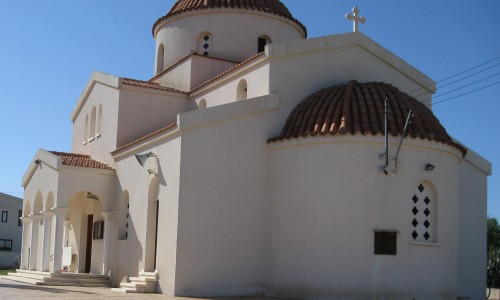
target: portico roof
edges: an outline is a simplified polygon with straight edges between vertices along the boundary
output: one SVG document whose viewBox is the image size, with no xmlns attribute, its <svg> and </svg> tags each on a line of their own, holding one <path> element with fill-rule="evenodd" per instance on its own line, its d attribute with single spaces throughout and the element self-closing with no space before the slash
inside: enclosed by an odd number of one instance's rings
<svg viewBox="0 0 500 300">
<path fill-rule="evenodd" d="M 112 170 L 113 168 L 106 164 L 100 162 L 93 159 L 88 155 L 71 153 L 60 152 L 52 151 L 48 151 L 51 153 L 61 158 L 62 160 L 62 164 L 71 166 L 91 168 L 101 169 Z"/>
</svg>

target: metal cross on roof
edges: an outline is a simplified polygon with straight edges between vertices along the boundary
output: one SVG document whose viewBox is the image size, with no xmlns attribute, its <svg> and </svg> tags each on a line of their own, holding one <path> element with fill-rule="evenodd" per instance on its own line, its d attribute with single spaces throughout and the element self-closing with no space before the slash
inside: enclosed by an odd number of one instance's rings
<svg viewBox="0 0 500 300">
<path fill-rule="evenodd" d="M 358 32 L 359 31 L 358 29 L 359 23 L 363 24 L 367 21 L 366 20 L 363 16 L 359 16 L 359 13 L 360 11 L 358 7 L 354 7 L 352 10 L 352 13 L 349 13 L 345 16 L 347 20 L 352 21 L 353 21 L 353 30 L 354 32 Z"/>
</svg>

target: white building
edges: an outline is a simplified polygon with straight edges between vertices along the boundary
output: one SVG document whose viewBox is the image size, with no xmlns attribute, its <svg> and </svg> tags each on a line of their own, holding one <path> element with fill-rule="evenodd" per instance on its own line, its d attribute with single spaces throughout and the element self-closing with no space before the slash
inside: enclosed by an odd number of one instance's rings
<svg viewBox="0 0 500 300">
<path fill-rule="evenodd" d="M 23 203 L 22 199 L 9 195 L 0 192 L 0 268 L 14 267 L 18 267 L 18 258 L 21 252 L 22 223 L 19 219 L 22 213 Z"/>
<path fill-rule="evenodd" d="M 56 273 L 62 271 L 110 275 L 112 285 L 181 296 L 206 296 L 259 295 L 337 299 L 484 299 L 486 248 L 486 180 L 492 169 L 489 162 L 451 138 L 424 101 L 435 92 L 435 82 L 360 32 L 307 39 L 306 29 L 279 0 L 241 1 L 213 1 L 181 0 L 152 26 L 156 45 L 156 75 L 149 81 L 122 78 L 98 72 L 93 74 L 70 116 L 73 123 L 72 153 L 38 151 L 24 176 L 23 245 L 21 269 Z M 385 157 L 384 99 L 391 108 Z M 410 109 L 414 114 L 398 154 L 398 148 Z M 132 283 L 139 280 L 129 276 L 153 279 L 146 290 Z M 408 96 L 418 89 L 418 99 Z"/>
</svg>

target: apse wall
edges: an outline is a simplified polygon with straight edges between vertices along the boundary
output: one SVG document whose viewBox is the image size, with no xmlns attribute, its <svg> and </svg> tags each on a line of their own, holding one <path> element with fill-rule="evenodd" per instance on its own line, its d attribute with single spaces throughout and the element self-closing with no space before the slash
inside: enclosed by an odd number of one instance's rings
<svg viewBox="0 0 500 300">
<path fill-rule="evenodd" d="M 455 299 L 457 286 L 457 249 L 458 167 L 461 155 L 457 150 L 448 146 L 425 140 L 406 139 L 402 148 L 397 174 L 390 171 L 388 176 L 377 169 L 384 162 L 377 157 L 384 149 L 383 136 L 349 136 L 300 138 L 296 140 L 270 143 L 270 226 L 272 230 L 269 249 L 270 255 L 268 293 L 272 296 L 316 297 L 320 298 L 335 295 L 342 299 Z M 396 239 L 396 255 L 375 254 L 375 232 L 395 233 Z M 427 213 L 426 205 L 429 209 L 428 219 L 435 230 L 427 241 L 424 237 L 425 225 L 420 216 Z M 414 201 L 414 195 L 420 196 L 420 184 L 428 190 L 421 191 L 431 195 L 429 204 L 421 198 L 417 205 Z M 391 158 L 399 140 L 391 137 Z M 436 166 L 432 172 L 423 170 L 428 162 Z M 415 230 L 419 234 L 416 240 L 412 235 Z M 413 220 L 418 218 L 419 224 L 415 225 Z"/>
</svg>

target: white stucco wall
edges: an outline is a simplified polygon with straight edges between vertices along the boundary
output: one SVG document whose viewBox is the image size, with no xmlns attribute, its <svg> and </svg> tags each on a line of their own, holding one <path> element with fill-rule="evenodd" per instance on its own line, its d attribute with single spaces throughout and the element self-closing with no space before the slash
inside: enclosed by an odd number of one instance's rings
<svg viewBox="0 0 500 300">
<path fill-rule="evenodd" d="M 171 18 L 158 29 L 155 37 L 156 41 L 156 55 L 158 59 L 158 48 L 162 43 L 165 49 L 164 66 L 166 68 L 193 50 L 197 51 L 197 40 L 202 33 L 209 32 L 212 36 L 210 51 L 210 56 L 223 58 L 228 60 L 241 61 L 257 54 L 258 38 L 263 35 L 270 37 L 273 43 L 304 38 L 298 25 L 284 18 L 262 13 L 245 10 L 223 9 L 216 10 L 203 10 L 183 13 Z M 156 70 L 155 74 L 160 71 Z"/>
<path fill-rule="evenodd" d="M 177 226 L 179 198 L 180 163 L 180 149 L 181 139 L 177 135 L 146 145 L 140 146 L 127 154 L 120 154 L 116 157 L 117 163 L 117 172 L 120 183 L 121 189 L 128 192 L 130 206 L 129 210 L 130 214 L 128 233 L 128 239 L 120 242 L 117 261 L 126 261 L 130 263 L 117 265 L 118 281 L 125 276 L 137 276 L 139 272 L 145 268 L 144 256 L 146 251 L 147 219 L 148 191 L 152 180 L 158 180 L 159 186 L 159 211 L 158 220 L 157 269 L 159 273 L 158 292 L 173 295 L 174 291 L 177 257 Z M 141 167 L 132 153 L 145 153 L 151 151 L 157 155 L 158 169 L 158 176 L 148 174 L 147 166 Z"/>
<path fill-rule="evenodd" d="M 190 296 L 243 295 L 254 295 L 263 293 L 265 273 L 265 240 L 266 234 L 267 148 L 266 143 L 269 120 L 277 104 L 277 99 L 274 95 L 257 99 L 251 99 L 194 112 L 187 113 L 180 116 L 180 126 L 182 133 L 182 163 L 180 176 L 179 221 L 176 284 L 175 289 L 176 295 Z"/>
<path fill-rule="evenodd" d="M 237 63 L 193 54 L 173 67 L 160 77 L 153 81 L 162 85 L 178 89 L 182 91 L 189 91 L 210 79 L 236 65 Z"/>
<path fill-rule="evenodd" d="M 189 104 L 187 100 L 187 95 L 183 94 L 162 91 L 151 89 L 129 87 L 123 88 L 120 92 L 120 99 L 118 117 L 117 148 L 144 136 L 150 133 L 176 121 L 176 117 L 178 113 L 188 110 Z"/>
<path fill-rule="evenodd" d="M 75 153 L 91 155 L 93 159 L 113 166 L 113 162 L 110 158 L 109 153 L 116 149 L 117 133 L 118 120 L 117 122 L 118 110 L 119 89 L 97 82 L 93 87 L 77 117 L 73 122 L 72 145 L 72 152 Z M 85 118 L 88 117 L 88 128 L 90 127 L 92 110 L 94 107 L 96 110 L 96 122 L 98 122 L 100 105 L 102 108 L 102 120 L 100 132 L 97 132 L 97 124 L 96 129 L 97 135 L 87 135 L 87 139 L 84 139 L 85 127 Z"/>
<path fill-rule="evenodd" d="M 459 216 L 458 230 L 458 285 L 459 296 L 468 297 L 472 299 L 484 299 L 484 286 L 486 286 L 487 244 L 486 234 L 487 204 L 487 175 L 491 175 L 491 165 L 469 149 L 467 156 L 461 163 L 459 169 L 459 187 L 460 192 L 458 212 Z"/>
<path fill-rule="evenodd" d="M 264 56 L 256 61 L 256 63 L 248 66 L 243 66 L 235 72 L 228 75 L 221 81 L 216 81 L 201 88 L 190 94 L 191 98 L 197 104 L 203 99 L 205 99 L 207 107 L 212 107 L 234 102 L 237 102 L 238 85 L 244 79 L 247 83 L 247 99 L 268 95 L 269 93 L 269 73 L 270 67 Z"/>
<path fill-rule="evenodd" d="M 383 152 L 383 137 L 357 136 L 308 138 L 270 144 L 270 216 L 268 290 L 274 296 L 316 297 L 351 299 L 455 299 L 457 266 L 457 238 L 456 234 L 458 202 L 458 174 L 459 152 L 450 147 L 426 141 L 406 139 L 400 157 L 398 173 L 387 176 L 378 171 L 378 165 L 383 163 L 378 158 L 378 153 Z M 412 199 L 417 187 L 423 181 L 431 182 L 436 189 L 438 197 L 438 235 L 436 244 L 411 244 L 412 223 Z M 374 255 L 374 230 L 397 230 L 397 256 Z M 425 163 L 433 163 L 437 168 L 432 172 L 424 171 Z M 397 139 L 391 139 L 391 149 L 396 149 Z"/>
</svg>

